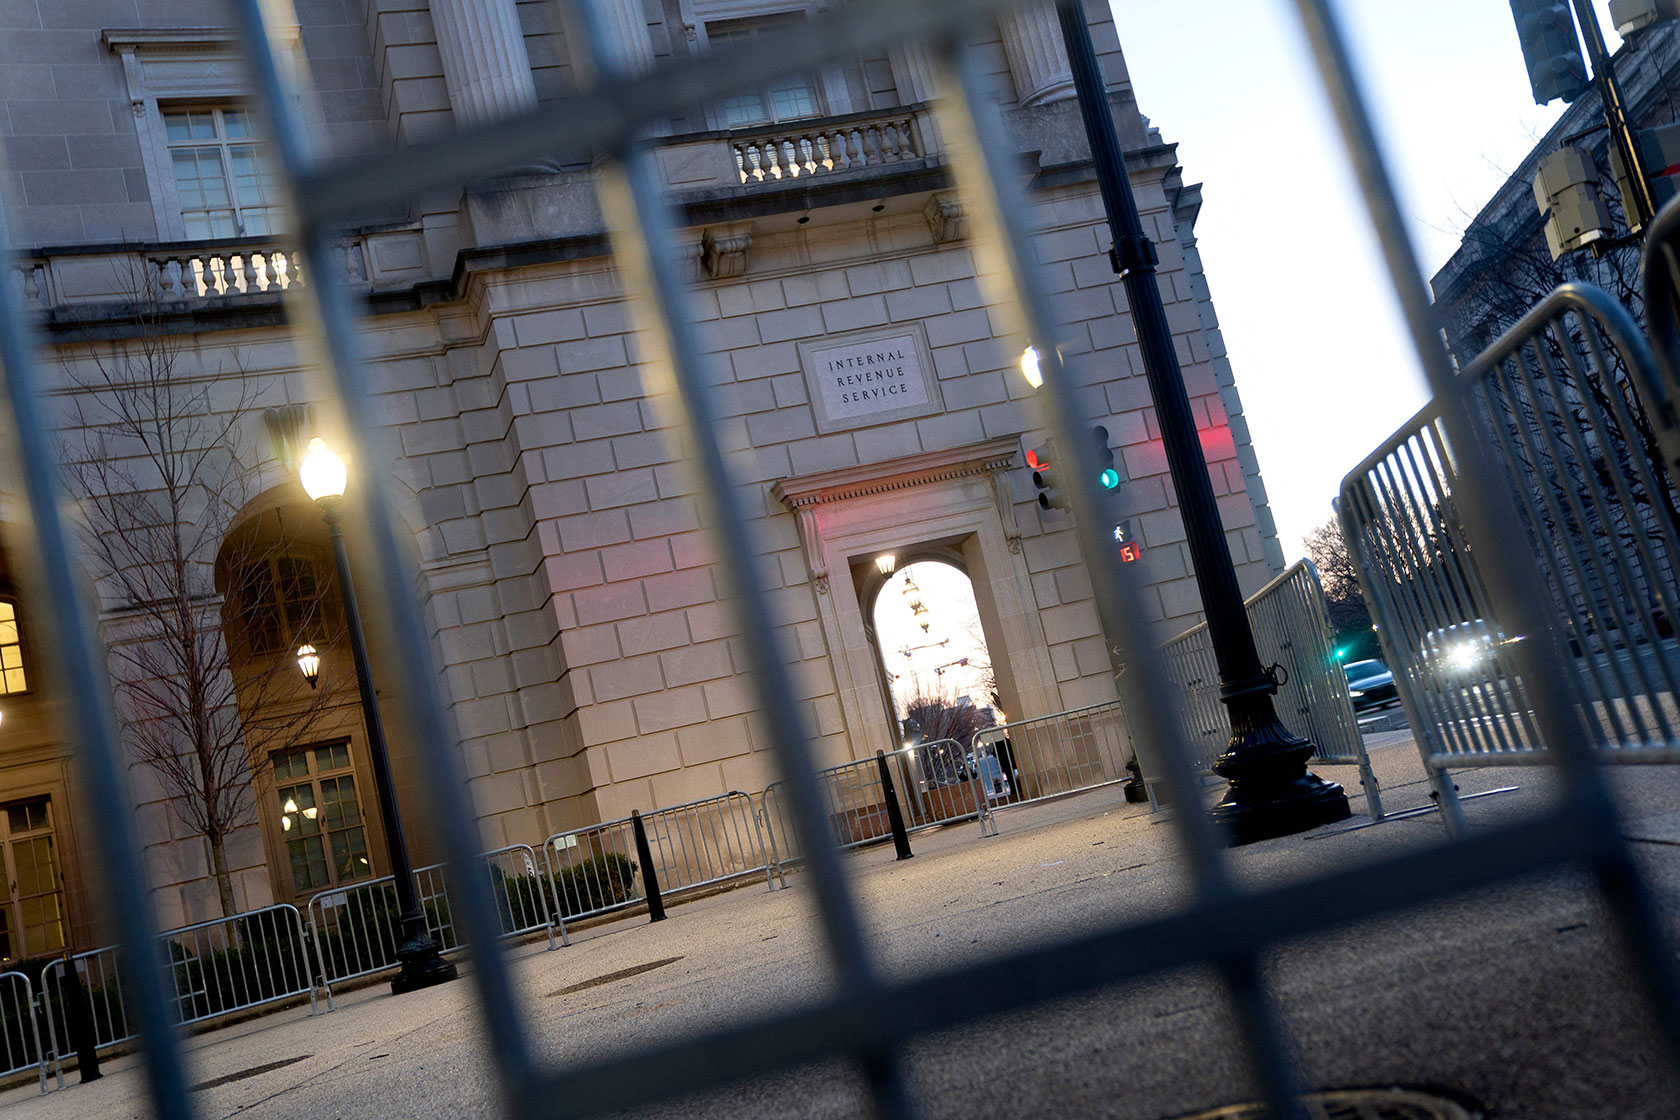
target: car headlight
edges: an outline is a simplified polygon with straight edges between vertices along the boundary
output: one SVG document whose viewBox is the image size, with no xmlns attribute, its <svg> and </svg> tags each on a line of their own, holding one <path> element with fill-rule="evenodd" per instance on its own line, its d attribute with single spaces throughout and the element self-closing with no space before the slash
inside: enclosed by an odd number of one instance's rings
<svg viewBox="0 0 1680 1120">
<path fill-rule="evenodd" d="M 1482 651 L 1473 643 L 1466 642 L 1454 648 L 1449 655 L 1452 666 L 1460 670 L 1467 670 L 1475 667 L 1482 657 Z"/>
<path fill-rule="evenodd" d="M 1363 690 L 1349 689 L 1349 696 L 1353 698 L 1360 698 L 1365 694 Z"/>
</svg>

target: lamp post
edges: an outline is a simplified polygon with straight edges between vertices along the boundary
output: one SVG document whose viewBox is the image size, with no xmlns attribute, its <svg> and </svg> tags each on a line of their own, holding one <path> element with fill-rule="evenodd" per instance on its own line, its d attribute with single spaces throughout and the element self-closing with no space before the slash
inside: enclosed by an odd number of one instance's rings
<svg viewBox="0 0 1680 1120">
<path fill-rule="evenodd" d="M 1292 834 L 1349 817 L 1348 801 L 1340 785 L 1324 781 L 1306 769 L 1314 744 L 1289 732 L 1277 717 L 1272 698 L 1279 685 L 1260 660 L 1240 591 L 1156 279 L 1154 246 L 1144 231 L 1125 167 L 1081 0 L 1058 0 L 1057 7 L 1100 190 L 1112 230 L 1115 266 L 1124 283 L 1183 520 L 1221 682 L 1220 697 L 1227 707 L 1233 736 L 1213 769 L 1230 783 L 1225 796 L 1211 813 L 1237 845 Z"/>
<path fill-rule="evenodd" d="M 455 979 L 458 971 L 453 963 L 443 959 L 427 928 L 414 887 L 412 867 L 406 843 L 345 543 L 341 526 L 342 499 L 347 485 L 347 467 L 320 438 L 312 439 L 298 471 L 304 490 L 320 509 L 329 530 L 368 741 L 377 794 L 385 828 L 388 856 L 396 892 L 401 930 L 397 955 L 402 968 L 391 984 L 393 995 Z M 318 662 L 309 665 L 300 649 L 300 667 L 307 676 L 311 668 L 318 670 Z"/>
</svg>

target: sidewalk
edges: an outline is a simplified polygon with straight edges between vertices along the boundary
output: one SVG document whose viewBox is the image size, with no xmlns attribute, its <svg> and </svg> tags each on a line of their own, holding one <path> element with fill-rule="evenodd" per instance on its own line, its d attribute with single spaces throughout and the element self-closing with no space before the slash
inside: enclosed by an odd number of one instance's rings
<svg viewBox="0 0 1680 1120">
<path fill-rule="evenodd" d="M 1448 1090 L 1508 1119 L 1680 1116 L 1680 1088 L 1658 1066 L 1596 900 L 1580 876 L 1559 873 L 1289 947 L 1269 967 L 1309 1088 L 1397 1085 Z M 984 840 L 973 823 L 911 837 L 917 858 L 895 863 L 890 844 L 848 856 L 878 961 L 889 975 L 908 975 L 1163 911 L 1184 897 L 1169 828 L 1112 789 L 1000 814 L 1001 836 Z M 629 919 L 580 932 L 572 947 L 548 953 L 541 944 L 515 949 L 513 971 L 535 1052 L 548 1062 L 574 1062 L 806 1003 L 827 990 L 827 970 L 803 877 L 791 874 L 788 889 L 766 892 L 761 884 L 673 907 L 666 923 Z M 1254 1098 L 1216 987 L 1198 973 L 1161 976 L 919 1041 L 905 1056 L 928 1116 L 1110 1116 L 1153 1120 Z M 290 1011 L 187 1040 L 191 1080 L 218 1083 L 195 1094 L 203 1115 L 308 1118 L 494 1116 L 497 1098 L 468 981 L 392 998 L 384 985 L 346 995 L 333 1015 Z M 1337 827 L 1234 850 L 1231 863 L 1244 882 L 1260 885 L 1346 868 L 1441 838 L 1439 820 L 1428 815 L 1366 828 Z M 786 1074 L 642 1115 L 679 1117 L 858 1116 L 868 1110 L 848 1067 L 836 1065 Z M 1675 767 L 1649 766 L 1614 771 L 1639 854 L 1669 909 L 1680 897 L 1680 800 Z M 145 1116 L 143 1079 L 132 1055 L 108 1063 L 104 1080 L 39 1097 L 31 1088 L 0 1095 L 6 1114 L 67 1120 Z M 1467 770 L 1459 778 L 1464 793 L 1518 784 L 1520 790 L 1468 802 L 1472 824 L 1507 819 L 1544 803 L 1550 774 L 1529 770 Z M 1419 760 L 1407 732 L 1373 735 L 1373 756 L 1390 812 L 1428 803 Z M 1323 767 L 1320 773 L 1346 784 L 1357 814 L 1364 805 L 1352 767 Z"/>
</svg>

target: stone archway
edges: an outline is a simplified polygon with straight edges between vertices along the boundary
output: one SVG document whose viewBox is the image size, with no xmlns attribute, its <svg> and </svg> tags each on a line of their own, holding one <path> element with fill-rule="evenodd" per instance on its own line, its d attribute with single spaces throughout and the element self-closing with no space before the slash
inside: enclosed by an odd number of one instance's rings
<svg viewBox="0 0 1680 1120">
<path fill-rule="evenodd" d="M 977 607 L 993 658 L 1002 703 L 1011 710 L 1057 711 L 1058 692 L 1021 545 L 1006 473 L 1018 455 L 1018 440 L 1011 438 L 899 459 L 889 463 L 846 468 L 779 481 L 772 491 L 796 515 L 838 693 L 852 758 L 897 747 L 896 724 L 864 604 L 884 580 L 874 561 L 883 552 L 954 560 L 973 583 Z"/>
</svg>

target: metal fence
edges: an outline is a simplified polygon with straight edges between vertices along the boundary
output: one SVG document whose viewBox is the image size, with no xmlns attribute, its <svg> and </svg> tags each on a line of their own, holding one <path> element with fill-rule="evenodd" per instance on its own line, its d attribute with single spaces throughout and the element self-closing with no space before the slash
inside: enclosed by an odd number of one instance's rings
<svg viewBox="0 0 1680 1120">
<path fill-rule="evenodd" d="M 651 870 L 662 894 L 673 894 L 716 886 L 751 875 L 763 874 L 771 888 L 774 865 L 752 797 L 733 791 L 719 796 L 658 809 L 640 818 L 653 865 Z M 555 910 L 562 920 L 596 916 L 648 901 L 648 872 L 638 851 L 633 818 L 627 817 L 553 835 L 543 842 L 543 859 Z"/>
<path fill-rule="evenodd" d="M 775 78 L 925 42 L 940 75 L 939 125 L 974 238 L 995 265 L 979 271 L 998 288 L 990 310 L 1019 316 L 1022 337 L 1046 342 L 1058 336 L 1033 253 L 1018 167 L 962 32 L 999 5 L 982 0 L 861 0 L 832 8 L 762 44 L 662 62 L 648 75 L 631 73 L 588 0 L 568 5 L 570 49 L 596 66 L 574 68 L 584 86 L 492 124 L 466 125 L 446 137 L 333 165 L 312 157 L 295 91 L 280 76 L 290 40 L 267 26 L 265 0 L 228 0 L 275 158 L 276 182 L 312 283 L 287 292 L 309 344 L 320 343 L 316 394 L 363 463 L 379 421 L 360 354 L 352 292 L 332 261 L 340 226 L 567 150 L 602 152 L 597 180 L 625 285 L 643 298 L 636 309 L 678 434 L 701 478 L 694 492 L 716 541 L 716 571 L 731 598 L 771 749 L 781 766 L 836 982 L 807 1004 L 750 1022 L 732 1022 L 564 1069 L 540 1061 L 498 943 L 501 932 L 490 882 L 465 875 L 451 914 L 477 952 L 470 982 L 486 1029 L 485 1050 L 509 1111 L 520 1117 L 615 1112 L 842 1057 L 856 1063 L 883 1118 L 916 1114 L 900 1053 L 930 1034 L 1147 975 L 1203 964 L 1219 980 L 1269 1110 L 1278 1118 L 1301 1116 L 1284 1029 L 1259 963 L 1271 949 L 1334 928 L 1562 865 L 1585 865 L 1599 884 L 1668 1054 L 1680 1054 L 1680 1006 L 1671 953 L 1586 742 L 1562 651 L 1542 648 L 1550 602 L 1516 511 L 1532 494 L 1511 491 L 1477 442 L 1473 407 L 1462 400 L 1328 0 L 1295 2 L 1367 197 L 1453 453 L 1460 523 L 1485 563 L 1486 613 L 1526 640 L 1514 647 L 1538 731 L 1565 772 L 1556 804 L 1467 838 L 1275 887 L 1240 885 L 1203 814 L 1179 812 L 1170 821 L 1191 880 L 1182 909 L 1132 925 L 1104 927 L 988 961 L 965 961 L 909 977 L 888 977 L 870 953 L 852 893 L 826 837 L 825 806 L 790 673 L 780 660 L 770 596 L 757 586 L 755 523 L 725 461 L 707 357 L 685 305 L 685 249 L 642 134 L 690 107 Z M 107 899 L 130 960 L 153 952 L 147 893 L 107 676 L 62 514 L 34 324 L 17 273 L 0 268 L 0 350 L 8 441 L 29 518 L 29 567 L 41 574 L 44 650 L 67 692 Z M 368 538 L 374 602 L 392 630 L 392 695 L 402 703 L 448 860 L 468 866 L 482 849 L 431 659 L 432 646 L 380 471 L 371 471 L 348 499 Z M 163 969 L 137 968 L 127 979 L 156 1114 L 193 1114 Z M 1199 790 L 1162 667 L 1146 657 L 1122 679 L 1132 730 L 1158 747 L 1173 803 L 1192 805 Z M 1099 522 L 1081 516 L 1096 592 L 1128 648 L 1148 648 L 1141 588 L 1102 547 Z M 1041 404 L 1060 447 L 1081 447 L 1081 403 L 1053 345 L 1043 345 Z M 1076 511 L 1100 509 L 1098 494 L 1075 487 Z M 0 258 L 15 256 L 0 222 Z"/>
<path fill-rule="evenodd" d="M 32 1067 L 37 1070 L 41 1092 L 46 1093 L 46 1052 L 43 1048 L 40 1018 L 45 1012 L 44 1003 L 37 1004 L 33 986 L 27 976 L 18 972 L 0 972 L 0 1076 L 18 1073 Z"/>
<path fill-rule="evenodd" d="M 1654 358 L 1626 309 L 1599 289 L 1572 285 L 1557 291 L 1461 371 L 1463 401 L 1481 444 L 1493 454 L 1503 487 L 1515 496 L 1521 536 L 1514 541 L 1542 577 L 1542 602 L 1581 726 L 1601 757 L 1614 761 L 1680 760 L 1675 701 L 1680 655 L 1673 624 L 1680 616 L 1680 511 L 1633 380 L 1655 380 Z M 1488 565 L 1467 538 L 1458 447 L 1433 403 L 1377 449 L 1344 482 L 1339 511 L 1389 660 L 1444 812 L 1456 827 L 1464 823 L 1447 770 L 1452 766 L 1533 764 L 1549 750 L 1518 655 L 1536 636 L 1498 609 L 1488 587 Z"/>
<path fill-rule="evenodd" d="M 876 758 L 859 759 L 815 772 L 822 790 L 833 844 L 843 850 L 892 839 L 886 788 L 880 772 L 886 765 L 907 833 L 978 818 L 984 827 L 989 814 L 989 801 L 969 748 L 951 738 L 915 743 Z M 802 849 L 787 808 L 781 782 L 771 782 L 759 796 L 759 812 L 772 861 L 778 869 L 802 858 Z"/>
<path fill-rule="evenodd" d="M 1039 717 L 1019 720 L 977 732 L 972 741 L 973 766 L 991 810 L 1051 799 L 1120 782 L 1129 776 L 1125 765 L 1130 749 L 1130 736 L 1122 702 L 1112 701 Z"/>
<path fill-rule="evenodd" d="M 401 926 L 392 875 L 313 895 L 308 904 L 321 975 L 329 984 L 397 968 Z M 481 854 L 477 862 L 486 869 L 501 938 L 546 931 L 550 949 L 557 948 L 546 874 L 530 845 L 517 844 Z M 456 932 L 448 871 L 443 863 L 414 870 L 415 890 L 427 928 L 445 954 L 465 948 Z"/>
<path fill-rule="evenodd" d="M 183 1026 L 307 994 L 312 1014 L 318 1011 L 315 967 L 300 912 L 289 904 L 280 904 L 162 932 L 156 936 L 154 961 L 169 998 L 170 1021 Z M 130 1006 L 134 973 L 125 974 L 122 947 L 109 945 L 49 963 L 43 971 L 41 1004 L 46 1023 L 49 1054 L 62 1081 L 63 1058 L 74 1046 L 69 1027 L 72 1000 L 84 1008 L 94 1049 L 104 1049 L 134 1040 L 137 1034 L 136 1017 Z M 329 985 L 325 989 L 329 1011 L 334 1006 Z"/>
<path fill-rule="evenodd" d="M 1301 559 L 1246 600 L 1247 611 L 1262 662 L 1282 668 L 1281 681 L 1274 703 L 1285 728 L 1314 742 L 1314 757 L 1323 762 L 1358 766 L 1370 816 L 1379 821 L 1383 816 L 1380 793 L 1348 691 L 1347 678 L 1335 656 L 1319 574 L 1310 560 Z M 1227 708 L 1219 699 L 1219 675 L 1205 622 L 1169 640 L 1163 648 L 1168 674 L 1183 692 L 1179 712 L 1185 739 L 1192 745 L 1199 768 L 1209 771 L 1230 740 L 1231 730 Z"/>
</svg>

